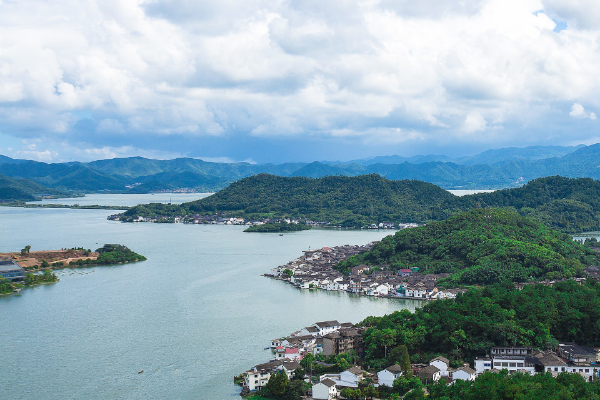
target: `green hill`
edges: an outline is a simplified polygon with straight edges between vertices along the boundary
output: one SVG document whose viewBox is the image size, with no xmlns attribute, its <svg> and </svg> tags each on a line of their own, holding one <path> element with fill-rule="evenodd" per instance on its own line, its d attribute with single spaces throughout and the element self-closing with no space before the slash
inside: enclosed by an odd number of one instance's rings
<svg viewBox="0 0 600 400">
<path fill-rule="evenodd" d="M 529 218 L 523 217 L 509 209 L 477 209 L 457 215 L 441 222 L 434 222 L 422 227 L 403 230 L 383 239 L 367 252 L 353 257 L 339 264 L 336 269 L 346 273 L 354 266 L 362 264 L 375 265 L 387 264 L 393 270 L 409 267 L 418 267 L 421 273 L 452 273 L 449 282 L 467 284 L 489 284 L 506 280 L 521 282 L 537 279 L 555 279 L 581 276 L 585 267 L 589 265 L 598 265 L 600 258 L 598 253 L 573 241 L 571 237 L 547 227 Z"/>
<path fill-rule="evenodd" d="M 355 177 L 331 176 L 322 178 L 282 177 L 264 174 L 259 174 L 235 182 L 212 196 L 193 202 L 170 206 L 164 205 L 140 205 L 128 211 L 125 216 L 183 216 L 194 214 L 226 213 L 230 216 L 252 218 L 263 216 L 278 217 L 305 218 L 315 221 L 329 221 L 333 225 L 341 225 L 347 227 L 362 227 L 372 223 L 387 222 L 411 222 L 424 223 L 443 220 L 456 213 L 486 206 L 513 208 L 522 215 L 531 217 L 551 227 L 569 233 L 600 230 L 600 182 L 585 178 L 577 179 L 558 177 L 539 178 L 520 188 L 500 190 L 495 192 L 458 197 L 432 184 L 413 180 L 392 181 L 374 174 Z"/>
<path fill-rule="evenodd" d="M 40 195 L 45 194 L 58 196 L 61 195 L 65 195 L 65 193 L 54 189 L 51 189 L 27 179 L 14 179 L 0 174 L 0 202 L 21 201 L 32 201 L 37 199 Z"/>
<path fill-rule="evenodd" d="M 557 176 L 535 179 L 521 188 L 500 190 L 490 193 L 484 193 L 467 196 L 457 199 L 460 204 L 456 207 L 465 210 L 480 206 L 511 207 L 515 209 L 522 215 L 534 218 L 548 226 L 569 233 L 600 230 L 600 181 L 584 178 L 574 179 Z"/>
<path fill-rule="evenodd" d="M 261 216 L 305 218 L 315 221 L 328 221 L 332 224 L 350 227 L 360 227 L 368 224 L 382 221 L 399 222 L 424 222 L 443 219 L 451 214 L 446 207 L 456 199 L 452 194 L 432 184 L 416 181 L 391 181 L 374 174 L 355 177 L 333 176 L 318 179 L 299 177 L 287 178 L 264 174 L 260 174 L 235 182 L 226 188 L 213 195 L 203 199 L 169 208 L 155 205 L 144 205 L 133 208 L 125 213 L 126 216 L 142 216 L 165 215 L 164 213 L 207 214 L 223 212 L 240 217 L 253 218 Z"/>
</svg>

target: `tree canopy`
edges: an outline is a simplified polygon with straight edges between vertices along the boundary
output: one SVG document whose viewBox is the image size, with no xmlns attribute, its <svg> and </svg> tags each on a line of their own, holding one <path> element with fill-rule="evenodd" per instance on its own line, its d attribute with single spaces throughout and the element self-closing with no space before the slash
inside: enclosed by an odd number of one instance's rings
<svg viewBox="0 0 600 400">
<path fill-rule="evenodd" d="M 335 268 L 347 274 L 355 266 L 363 264 L 374 265 L 386 265 L 392 270 L 417 266 L 422 273 L 451 273 L 449 283 L 476 284 L 489 284 L 507 280 L 514 282 L 523 282 L 533 279 L 554 279 L 581 276 L 586 266 L 600 264 L 599 253 L 572 240 L 570 236 L 551 229 L 532 219 L 521 216 L 515 212 L 505 209 L 475 209 L 450 218 L 445 221 L 431 223 L 421 227 L 398 231 L 395 235 L 386 237 L 364 253 L 356 255 L 338 264 Z"/>
</svg>

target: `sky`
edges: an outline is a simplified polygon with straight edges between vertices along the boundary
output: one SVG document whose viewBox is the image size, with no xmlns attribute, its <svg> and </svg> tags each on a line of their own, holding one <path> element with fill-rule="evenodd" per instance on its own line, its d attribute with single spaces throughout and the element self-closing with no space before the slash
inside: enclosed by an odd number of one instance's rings
<svg viewBox="0 0 600 400">
<path fill-rule="evenodd" d="M 453 156 L 473 154 L 491 148 L 600 143 L 600 72 L 600 2 L 596 0 L 362 0 L 219 0 L 0 0 L 0 155 L 49 162 L 80 161 L 135 156 L 154 158 L 196 157 L 209 161 L 306 162 L 317 160 L 347 160 L 385 155 L 443 154 Z"/>
</svg>

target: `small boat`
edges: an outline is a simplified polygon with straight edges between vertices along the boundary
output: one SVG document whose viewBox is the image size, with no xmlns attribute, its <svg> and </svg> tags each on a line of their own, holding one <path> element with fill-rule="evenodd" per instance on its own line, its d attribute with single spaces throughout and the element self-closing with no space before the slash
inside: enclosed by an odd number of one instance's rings
<svg viewBox="0 0 600 400">
<path fill-rule="evenodd" d="M 279 236 L 284 236 L 283 233 L 280 233 Z"/>
<path fill-rule="evenodd" d="M 144 370 L 140 370 L 139 372 L 138 370 L 138 374 L 140 374 L 144 372 Z"/>
</svg>

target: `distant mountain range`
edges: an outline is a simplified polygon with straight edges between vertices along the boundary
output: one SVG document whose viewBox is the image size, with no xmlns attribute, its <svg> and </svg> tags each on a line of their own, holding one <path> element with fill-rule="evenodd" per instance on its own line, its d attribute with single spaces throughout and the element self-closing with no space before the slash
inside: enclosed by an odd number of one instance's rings
<svg viewBox="0 0 600 400">
<path fill-rule="evenodd" d="M 282 164 L 217 163 L 188 158 L 181 158 L 170 160 L 157 160 L 138 157 L 109 159 L 85 163 L 76 162 L 51 164 L 0 156 L 0 174 L 17 179 L 29 179 L 47 187 L 70 191 L 91 192 L 105 191 L 127 193 L 146 193 L 152 191 L 173 190 L 185 188 L 197 191 L 217 191 L 242 178 L 262 173 L 286 177 L 297 176 L 317 178 L 332 175 L 355 176 L 375 173 L 392 180 L 415 179 L 435 184 L 446 189 L 492 189 L 516 187 L 535 178 L 554 175 L 600 179 L 600 143 L 589 146 L 562 147 L 556 146 L 538 146 L 489 150 L 474 156 L 455 158 L 439 155 L 423 155 L 411 157 L 385 156 L 347 162 L 286 163 Z"/>
</svg>

